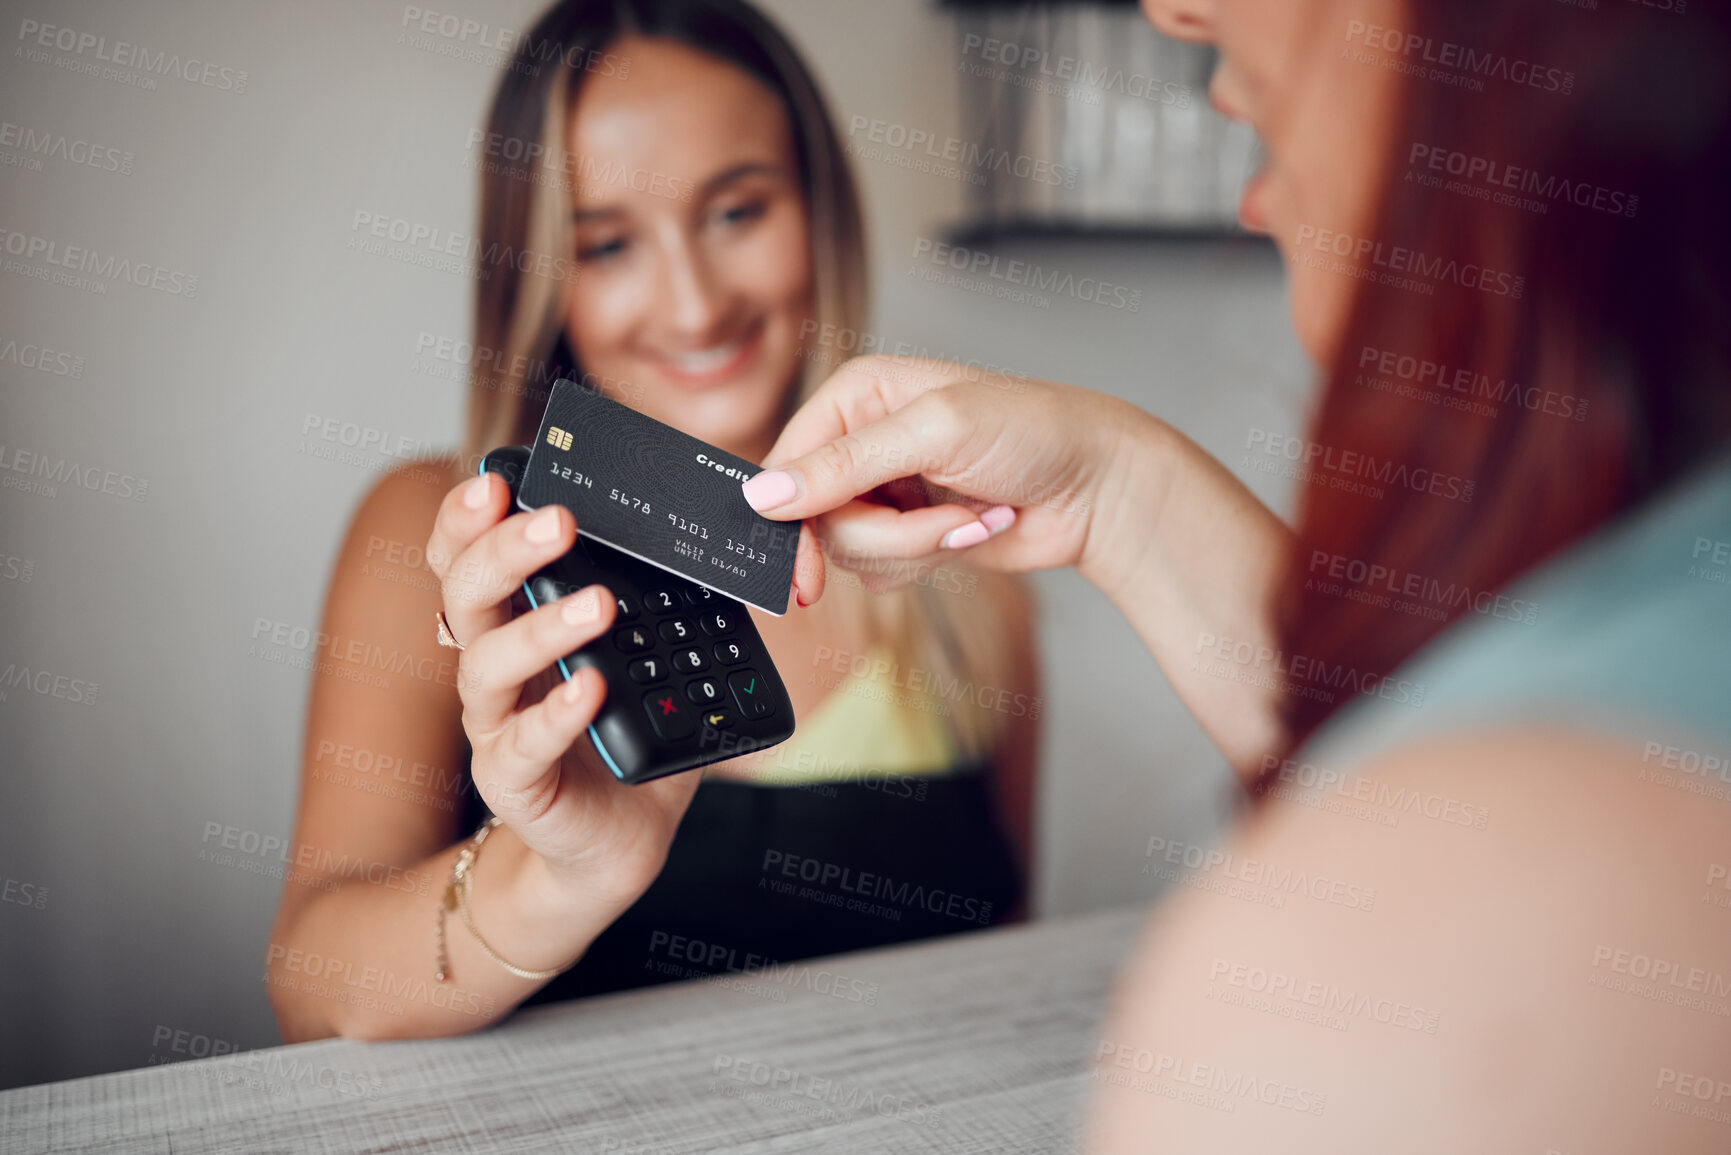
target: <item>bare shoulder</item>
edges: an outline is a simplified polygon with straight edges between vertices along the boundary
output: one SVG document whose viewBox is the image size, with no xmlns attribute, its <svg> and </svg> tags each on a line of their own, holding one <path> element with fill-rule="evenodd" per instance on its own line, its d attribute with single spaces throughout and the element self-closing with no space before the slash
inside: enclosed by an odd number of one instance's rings
<svg viewBox="0 0 1731 1155">
<path fill-rule="evenodd" d="M 1523 728 L 1448 736 L 1394 751 L 1350 776 L 1295 775 L 1221 846 L 1189 849 L 1150 839 L 1147 864 L 1182 882 L 1157 913 L 1119 985 L 1097 1055 L 1093 1151 L 1139 1150 L 1157 1133 L 1171 1151 L 1722 1151 L 1731 1109 L 1731 892 L 1724 887 L 1731 846 L 1731 804 L 1678 790 L 1650 771 L 1643 745 L 1559 729 Z"/>
<path fill-rule="evenodd" d="M 380 477 L 364 494 L 350 519 L 332 575 L 331 592 L 333 602 L 342 594 L 366 597 L 366 591 L 388 600 L 387 594 L 399 598 L 415 590 L 431 594 L 436 609 L 437 589 L 424 553 L 442 501 L 458 480 L 444 463 L 416 461 L 403 464 Z M 395 582 L 374 580 L 381 574 L 424 575 Z"/>
<path fill-rule="evenodd" d="M 382 475 L 365 493 L 350 523 L 349 537 L 353 538 L 357 531 L 400 528 L 407 532 L 420 532 L 424 526 L 422 540 L 414 544 L 417 550 L 425 546 L 425 536 L 430 533 L 443 499 L 460 480 L 445 463 L 430 460 L 407 462 Z"/>
</svg>

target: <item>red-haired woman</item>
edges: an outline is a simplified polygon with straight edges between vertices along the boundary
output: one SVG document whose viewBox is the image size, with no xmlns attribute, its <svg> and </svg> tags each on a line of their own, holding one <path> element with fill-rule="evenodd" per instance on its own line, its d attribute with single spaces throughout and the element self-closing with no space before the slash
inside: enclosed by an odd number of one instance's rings
<svg viewBox="0 0 1731 1155">
<path fill-rule="evenodd" d="M 966 550 L 976 564 L 1013 571 L 1073 564 L 1115 600 L 1257 800 L 1217 857 L 1256 902 L 1188 886 L 1164 905 L 1122 985 L 1099 1051 L 1090 1151 L 1723 1151 L 1731 1109 L 1731 768 L 1731 421 L 1731 232 L 1724 205 L 1731 169 L 1731 20 L 1718 5 L 1411 0 L 1144 0 L 1166 33 L 1220 46 L 1212 102 L 1258 129 L 1270 160 L 1243 198 L 1244 222 L 1274 236 L 1290 273 L 1293 323 L 1322 380 L 1308 431 L 1252 446 L 1301 481 L 1296 527 L 1283 525 L 1220 464 L 1156 417 L 1091 391 L 1037 382 L 1013 398 L 960 381 L 949 366 L 865 360 L 845 366 L 796 414 L 746 495 L 774 519 L 814 518 L 843 553 L 920 557 L 996 502 L 1019 506 L 1014 525 Z M 925 462 L 927 478 L 969 499 L 909 514 L 852 500 L 887 480 L 885 460 Z M 801 569 L 805 602 L 822 588 L 817 565 Z"/>
</svg>

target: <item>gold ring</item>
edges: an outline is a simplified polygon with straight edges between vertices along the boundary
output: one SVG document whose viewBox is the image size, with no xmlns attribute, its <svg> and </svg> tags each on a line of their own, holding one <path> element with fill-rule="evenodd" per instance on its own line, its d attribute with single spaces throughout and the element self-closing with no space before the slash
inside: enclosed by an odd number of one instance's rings
<svg viewBox="0 0 1731 1155">
<path fill-rule="evenodd" d="M 437 641 L 441 646 L 455 649 L 462 652 L 467 648 L 455 639 L 446 619 L 444 612 L 441 610 L 436 612 L 437 634 Z"/>
</svg>

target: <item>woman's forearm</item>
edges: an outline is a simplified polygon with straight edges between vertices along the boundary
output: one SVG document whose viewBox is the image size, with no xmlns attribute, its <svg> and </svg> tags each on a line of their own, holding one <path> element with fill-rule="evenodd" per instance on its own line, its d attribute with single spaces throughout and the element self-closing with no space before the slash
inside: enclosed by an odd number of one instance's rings
<svg viewBox="0 0 1731 1155">
<path fill-rule="evenodd" d="M 1171 427 L 1125 401 L 1121 421 L 1115 422 L 1104 458 L 1108 461 L 1079 571 L 1113 600 L 1146 643 L 1182 700 L 1241 776 L 1248 776 L 1280 742 L 1283 730 L 1272 672 L 1276 647 L 1271 594 L 1291 543 L 1291 530 L 1221 463 Z"/>
<path fill-rule="evenodd" d="M 345 880 L 334 890 L 317 889 L 279 918 L 267 950 L 266 986 L 285 1041 L 294 1042 L 337 1035 L 366 1038 L 432 1037 L 466 1033 L 499 1019 L 545 983 L 517 977 L 485 954 L 457 911 L 444 912 L 447 981 L 435 978 L 437 927 L 451 868 L 463 844 L 454 845 L 383 881 Z M 544 861 L 529 851 L 507 826 L 492 830 L 472 868 L 470 912 L 490 947 L 519 968 L 540 970 L 567 963 L 621 913 L 614 906 L 575 900 L 549 877 Z M 313 886 L 290 880 L 288 886 Z"/>
</svg>

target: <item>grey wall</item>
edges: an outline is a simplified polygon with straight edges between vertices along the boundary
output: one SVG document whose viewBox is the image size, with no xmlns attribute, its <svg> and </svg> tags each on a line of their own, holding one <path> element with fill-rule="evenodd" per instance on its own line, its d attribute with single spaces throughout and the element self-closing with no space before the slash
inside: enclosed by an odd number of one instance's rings
<svg viewBox="0 0 1731 1155">
<path fill-rule="evenodd" d="M 468 281 L 349 249 L 354 213 L 367 210 L 467 233 L 476 204 L 466 145 L 497 72 L 400 42 L 405 5 L 327 1 L 254 7 L 190 0 L 152 6 L 42 1 L 9 6 L 0 79 L 0 134 L 29 130 L 99 146 L 124 173 L 50 157 L 0 170 L 0 461 L 0 859 L 0 1087 L 163 1061 L 162 1032 L 183 1030 L 245 1048 L 278 1042 L 259 974 L 278 887 L 263 853 L 212 861 L 227 827 L 250 846 L 290 832 L 307 680 L 291 647 L 257 647 L 258 622 L 316 628 L 328 566 L 354 502 L 395 457 L 371 450 L 331 459 L 309 423 L 352 423 L 413 451 L 456 444 L 462 390 L 416 347 L 421 335 L 465 336 Z M 1248 245 L 1023 242 L 1002 252 L 1142 291 L 1134 314 L 1058 296 L 1042 309 L 908 277 L 912 246 L 962 214 L 961 184 L 870 160 L 859 163 L 873 228 L 878 333 L 886 339 L 1112 391 L 1164 416 L 1228 460 L 1253 426 L 1296 431 L 1307 375 L 1285 324 L 1283 284 L 1271 252 Z M 1140 873 L 1148 835 L 1207 838 L 1222 814 L 1226 771 L 1114 609 L 1072 574 L 1039 575 L 1047 671 L 1037 911 L 1047 917 L 1145 899 L 1157 891 Z M 919 0 L 776 0 L 768 5 L 810 55 L 844 126 L 857 114 L 953 134 L 958 84 L 950 19 Z M 153 91 L 63 65 L 102 68 L 93 48 L 29 55 L 31 21 L 215 64 L 214 85 L 160 76 Z M 33 241 L 163 267 L 169 289 L 196 274 L 194 294 L 105 280 L 105 291 L 37 279 L 47 261 L 10 251 Z M 524 27 L 539 5 L 511 0 L 460 12 L 504 27 Z M 40 456 L 62 480 L 34 493 L 24 454 Z M 1284 510 L 1284 483 L 1250 472 L 1251 487 Z M 31 369 L 26 346 L 66 355 Z M 8 136 L 0 152 L 32 156 Z"/>
</svg>

